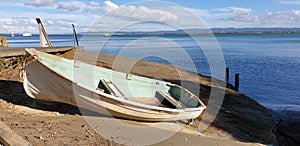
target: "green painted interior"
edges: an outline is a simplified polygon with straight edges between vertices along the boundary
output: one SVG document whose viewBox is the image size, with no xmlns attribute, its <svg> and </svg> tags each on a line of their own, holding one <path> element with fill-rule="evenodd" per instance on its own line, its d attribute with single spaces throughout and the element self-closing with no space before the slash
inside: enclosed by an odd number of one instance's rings
<svg viewBox="0 0 300 146">
<path fill-rule="evenodd" d="M 186 89 L 178 87 L 173 87 L 169 89 L 168 92 L 173 98 L 179 101 L 185 105 L 185 106 L 190 107 L 195 107 L 199 106 L 200 103 L 199 102 L 193 94 L 189 93 Z"/>
<path fill-rule="evenodd" d="M 199 102 L 194 95 L 190 94 L 182 94 L 187 90 L 179 87 L 171 87 L 166 85 L 166 82 L 158 80 L 132 75 L 128 79 L 126 73 L 122 73 L 99 67 L 81 62 L 67 59 L 52 55 L 40 52 L 38 52 L 41 59 L 44 64 L 62 76 L 76 83 L 80 83 L 91 88 L 102 88 L 106 94 L 108 92 L 100 82 L 101 78 L 102 79 L 113 82 L 115 85 L 122 93 L 128 100 L 130 97 L 139 98 L 151 98 L 155 97 L 156 91 L 161 91 L 169 94 L 175 99 L 181 102 L 188 107 L 195 107 L 199 106 Z"/>
</svg>

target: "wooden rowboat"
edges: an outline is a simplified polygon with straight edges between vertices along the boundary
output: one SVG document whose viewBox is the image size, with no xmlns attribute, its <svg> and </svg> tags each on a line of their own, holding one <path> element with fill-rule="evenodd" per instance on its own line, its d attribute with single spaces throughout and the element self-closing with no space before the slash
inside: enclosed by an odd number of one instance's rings
<svg viewBox="0 0 300 146">
<path fill-rule="evenodd" d="M 184 120 L 196 119 L 203 111 L 206 107 L 199 98 L 187 90 L 177 85 L 162 81 L 115 71 L 84 63 L 76 60 L 72 60 L 52 55 L 32 49 L 26 49 L 26 51 L 33 59 L 27 61 L 24 77 L 24 88 L 27 94 L 31 97 L 44 100 L 65 103 L 73 105 L 103 114 L 108 114 L 117 117 L 142 121 L 161 121 Z"/>
</svg>

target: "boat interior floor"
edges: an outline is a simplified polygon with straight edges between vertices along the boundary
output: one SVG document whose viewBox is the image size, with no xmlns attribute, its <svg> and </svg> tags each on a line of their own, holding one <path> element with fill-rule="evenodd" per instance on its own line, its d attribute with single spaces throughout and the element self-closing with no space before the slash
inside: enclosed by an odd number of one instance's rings
<svg viewBox="0 0 300 146">
<path fill-rule="evenodd" d="M 105 79 L 101 79 L 98 85 L 97 91 L 98 90 L 111 95 L 129 100 L 135 102 L 148 105 L 152 105 L 162 107 L 167 107 L 175 109 L 183 109 L 187 107 L 179 101 L 174 99 L 169 93 L 167 93 L 160 91 L 156 91 L 155 96 L 153 97 L 125 97 L 123 93 L 121 91 L 113 82 L 104 80 Z"/>
</svg>

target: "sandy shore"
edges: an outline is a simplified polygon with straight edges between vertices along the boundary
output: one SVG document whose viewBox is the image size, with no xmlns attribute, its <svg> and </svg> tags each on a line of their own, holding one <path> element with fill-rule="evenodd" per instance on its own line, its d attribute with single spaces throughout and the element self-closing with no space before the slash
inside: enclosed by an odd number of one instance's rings
<svg viewBox="0 0 300 146">
<path fill-rule="evenodd" d="M 178 123 L 162 123 L 172 127 L 179 125 L 183 127 L 180 131 L 166 140 L 155 144 L 156 145 L 246 145 L 277 144 L 276 136 L 273 132 L 275 127 L 273 118 L 268 110 L 254 101 L 240 93 L 228 88 L 218 85 L 218 83 L 212 83 L 210 78 L 189 72 L 170 66 L 133 60 L 133 59 L 120 58 L 124 64 L 135 62 L 129 73 L 143 76 L 159 78 L 176 83 L 178 83 L 180 79 L 198 85 L 201 90 L 199 97 L 206 103 L 208 102 L 211 88 L 216 88 L 220 90 L 225 90 L 225 97 L 221 108 L 213 122 L 201 133 L 197 131 L 197 125 L 187 126 L 183 126 Z M 22 81 L 19 77 L 18 68 L 2 70 L 0 77 L 0 108 L 1 112 L 0 119 L 26 140 L 35 145 L 110 145 L 120 145 L 116 143 L 117 139 L 123 136 L 128 136 L 124 133 L 114 137 L 104 137 L 94 131 L 95 127 L 91 127 L 89 123 L 80 115 L 80 111 L 74 106 L 37 100 L 29 98 L 25 93 L 22 87 Z M 115 70 L 128 72 L 128 68 L 121 64 L 114 64 L 115 57 L 107 55 L 99 55 L 94 53 L 78 51 L 76 57 L 84 62 L 93 63 L 106 68 L 111 68 Z M 122 119 L 119 119 L 123 122 L 133 125 L 146 125 L 150 123 L 144 123 Z M 150 139 L 148 137 L 133 137 L 128 141 L 144 142 Z M 119 127 L 109 118 L 104 116 L 99 119 L 111 124 L 110 127 Z M 68 58 L 73 58 L 74 52 L 71 51 L 61 56 Z M 206 112 L 204 116 L 202 114 L 202 121 L 209 117 L 210 113 Z M 196 92 L 194 86 L 190 86 L 189 91 Z M 159 130 L 166 131 L 162 125 Z M 124 144 L 133 144 L 128 142 Z M 172 131 L 172 128 L 167 130 Z M 157 136 L 157 133 L 152 134 Z"/>
<path fill-rule="evenodd" d="M 40 109 L 43 107 L 34 106 L 13 104 L 3 100 L 0 100 L 1 115 L 0 119 L 26 140 L 35 145 L 74 145 L 119 145 L 112 140 L 104 137 L 95 132 L 89 125 L 82 116 L 75 114 L 75 115 L 61 111 L 47 111 L 49 110 L 53 110 L 62 106 L 63 105 L 53 103 L 54 107 L 50 107 L 46 110 Z M 188 128 L 184 128 L 165 141 L 155 144 L 155 146 L 176 145 L 180 146 L 185 145 L 189 146 L 192 145 L 220 145 L 224 146 L 253 145 L 259 145 L 261 144 L 239 142 L 235 140 L 223 138 L 221 139 L 212 137 L 199 133 Z M 30 101 L 34 104 L 39 104 L 45 108 L 47 107 L 49 103 L 41 103 L 37 101 Z M 140 122 L 128 121 L 124 121 L 133 124 L 141 124 Z M 148 140 L 145 136 L 144 139 L 139 138 L 139 141 L 143 141 Z M 104 117 L 100 120 L 110 120 Z M 110 126 L 114 127 L 118 125 L 111 124 Z M 74 113 L 73 107 L 69 107 Z M 65 112 L 69 112 L 65 108 Z"/>
</svg>

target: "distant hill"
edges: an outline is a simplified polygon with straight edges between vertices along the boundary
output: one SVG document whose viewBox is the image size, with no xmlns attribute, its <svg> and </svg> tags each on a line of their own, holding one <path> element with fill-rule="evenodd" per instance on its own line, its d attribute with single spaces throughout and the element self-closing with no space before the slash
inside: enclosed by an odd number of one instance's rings
<svg viewBox="0 0 300 146">
<path fill-rule="evenodd" d="M 215 33 L 300 33 L 300 28 L 212 28 L 212 31 Z"/>
<path fill-rule="evenodd" d="M 213 34 L 211 33 L 218 34 L 300 34 L 300 28 L 214 28 L 210 29 L 187 29 L 181 30 L 161 31 L 126 31 L 110 32 L 110 34 L 115 35 L 183 35 L 188 33 L 189 34 Z M 101 31 L 97 32 L 81 32 L 77 34 L 79 35 L 104 35 L 105 31 Z M 1 36 L 9 36 L 12 34 L 8 33 L 2 33 Z M 72 35 L 70 34 L 48 34 L 51 35 Z M 15 36 L 21 36 L 21 34 L 15 34 Z M 32 34 L 35 35 L 39 35 L 37 34 Z"/>
<path fill-rule="evenodd" d="M 213 34 L 211 33 L 218 34 L 259 34 L 286 33 L 299 33 L 300 35 L 300 28 L 214 28 L 210 29 L 187 29 L 183 30 L 165 31 L 127 31 L 111 32 L 111 34 L 116 35 L 170 35 L 179 34 L 177 35 L 184 34 Z M 81 35 L 102 35 L 106 32 L 82 32 Z"/>
</svg>

